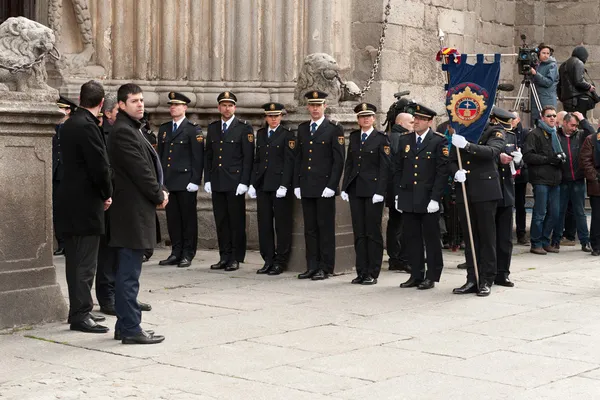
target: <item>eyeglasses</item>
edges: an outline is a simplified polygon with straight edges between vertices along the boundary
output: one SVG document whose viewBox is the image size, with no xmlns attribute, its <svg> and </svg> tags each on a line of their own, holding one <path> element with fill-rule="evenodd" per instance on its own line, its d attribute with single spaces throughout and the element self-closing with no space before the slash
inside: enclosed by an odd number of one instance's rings
<svg viewBox="0 0 600 400">
<path fill-rule="evenodd" d="M 552 114 L 550 115 L 546 115 L 543 117 L 548 118 L 556 118 L 557 116 L 556 114 Z"/>
</svg>

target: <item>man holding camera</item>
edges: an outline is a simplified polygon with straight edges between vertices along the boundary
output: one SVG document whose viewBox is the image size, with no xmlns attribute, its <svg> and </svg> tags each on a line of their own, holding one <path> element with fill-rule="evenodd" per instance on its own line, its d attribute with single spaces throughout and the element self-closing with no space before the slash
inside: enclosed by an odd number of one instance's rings
<svg viewBox="0 0 600 400">
<path fill-rule="evenodd" d="M 587 111 L 591 110 L 600 99 L 595 91 L 595 87 L 584 79 L 584 75 L 586 71 L 584 66 L 589 56 L 586 48 L 582 46 L 577 46 L 573 51 L 571 57 L 560 66 L 559 71 L 559 80 L 557 90 L 558 97 L 563 104 L 563 108 L 568 112 L 580 111 L 587 119 Z"/>
<path fill-rule="evenodd" d="M 533 185 L 534 205 L 530 232 L 531 240 L 531 253 L 542 255 L 559 252 L 558 247 L 550 244 L 551 235 L 557 224 L 559 215 L 560 185 L 562 178 L 562 172 L 561 167 L 566 158 L 556 133 L 556 121 L 557 113 L 555 107 L 549 105 L 542 108 L 542 118 L 538 121 L 538 126 L 527 135 L 524 146 L 523 158 L 529 169 L 529 182 Z"/>
</svg>

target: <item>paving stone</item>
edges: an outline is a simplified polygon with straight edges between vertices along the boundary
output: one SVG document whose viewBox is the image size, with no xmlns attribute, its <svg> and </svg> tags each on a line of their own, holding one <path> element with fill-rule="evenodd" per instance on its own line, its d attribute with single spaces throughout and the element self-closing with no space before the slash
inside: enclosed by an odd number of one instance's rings
<svg viewBox="0 0 600 400">
<path fill-rule="evenodd" d="M 600 392 L 600 380 L 590 379 L 583 377 L 576 376 L 560 380 L 541 387 L 528 390 L 515 396 L 513 400 L 528 400 L 532 399 L 541 400 L 593 400 L 597 399 Z"/>
<path fill-rule="evenodd" d="M 561 335 L 555 336 L 525 344 L 518 345 L 510 348 L 511 351 L 527 354 L 532 354 L 545 356 L 586 362 L 596 364 L 600 364 L 600 342 L 593 340 L 588 336 L 574 333 L 569 333 Z"/>
</svg>

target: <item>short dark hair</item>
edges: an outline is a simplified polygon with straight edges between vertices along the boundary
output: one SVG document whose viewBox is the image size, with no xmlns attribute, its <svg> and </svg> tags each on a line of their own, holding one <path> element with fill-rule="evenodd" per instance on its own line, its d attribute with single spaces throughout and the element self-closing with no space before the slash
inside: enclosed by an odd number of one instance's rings
<svg viewBox="0 0 600 400">
<path fill-rule="evenodd" d="M 102 84 L 94 80 L 90 80 L 82 85 L 80 91 L 80 107 L 87 108 L 93 108 L 99 106 L 105 96 L 105 92 Z"/>
<path fill-rule="evenodd" d="M 143 93 L 141 87 L 135 84 L 131 83 L 127 83 L 119 87 L 117 94 L 117 98 L 118 102 L 122 102 L 126 103 L 126 102 L 128 98 L 129 94 L 136 94 Z"/>
<path fill-rule="evenodd" d="M 545 112 L 549 110 L 556 111 L 556 108 L 552 105 L 547 105 L 542 108 L 542 114 L 544 117 Z"/>
<path fill-rule="evenodd" d="M 569 112 L 564 116 L 563 123 L 564 124 L 569 123 L 573 118 L 578 124 L 579 122 L 579 120 L 573 113 Z"/>
</svg>

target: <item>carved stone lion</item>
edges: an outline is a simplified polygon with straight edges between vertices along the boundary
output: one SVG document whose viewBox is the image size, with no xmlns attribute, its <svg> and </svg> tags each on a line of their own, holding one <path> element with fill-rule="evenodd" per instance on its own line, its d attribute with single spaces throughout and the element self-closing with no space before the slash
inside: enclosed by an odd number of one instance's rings
<svg viewBox="0 0 600 400">
<path fill-rule="evenodd" d="M 9 90 L 24 92 L 34 89 L 46 90 L 51 89 L 46 83 L 47 77 L 44 58 L 54 47 L 55 37 L 51 29 L 41 24 L 22 17 L 11 17 L 0 25 L 0 90 L 4 91 Z M 22 67 L 35 62 L 34 65 L 11 73 L 11 69 Z M 39 59 L 41 62 L 35 63 Z"/>
<path fill-rule="evenodd" d="M 352 82 L 345 82 L 343 87 L 339 74 L 340 68 L 335 59 L 327 53 L 313 53 L 306 57 L 298 77 L 294 97 L 301 104 L 306 104 L 305 93 L 312 90 L 318 90 L 329 94 L 328 104 L 337 104 L 341 100 L 350 100 L 357 97 L 357 93 L 358 87 Z"/>
</svg>

